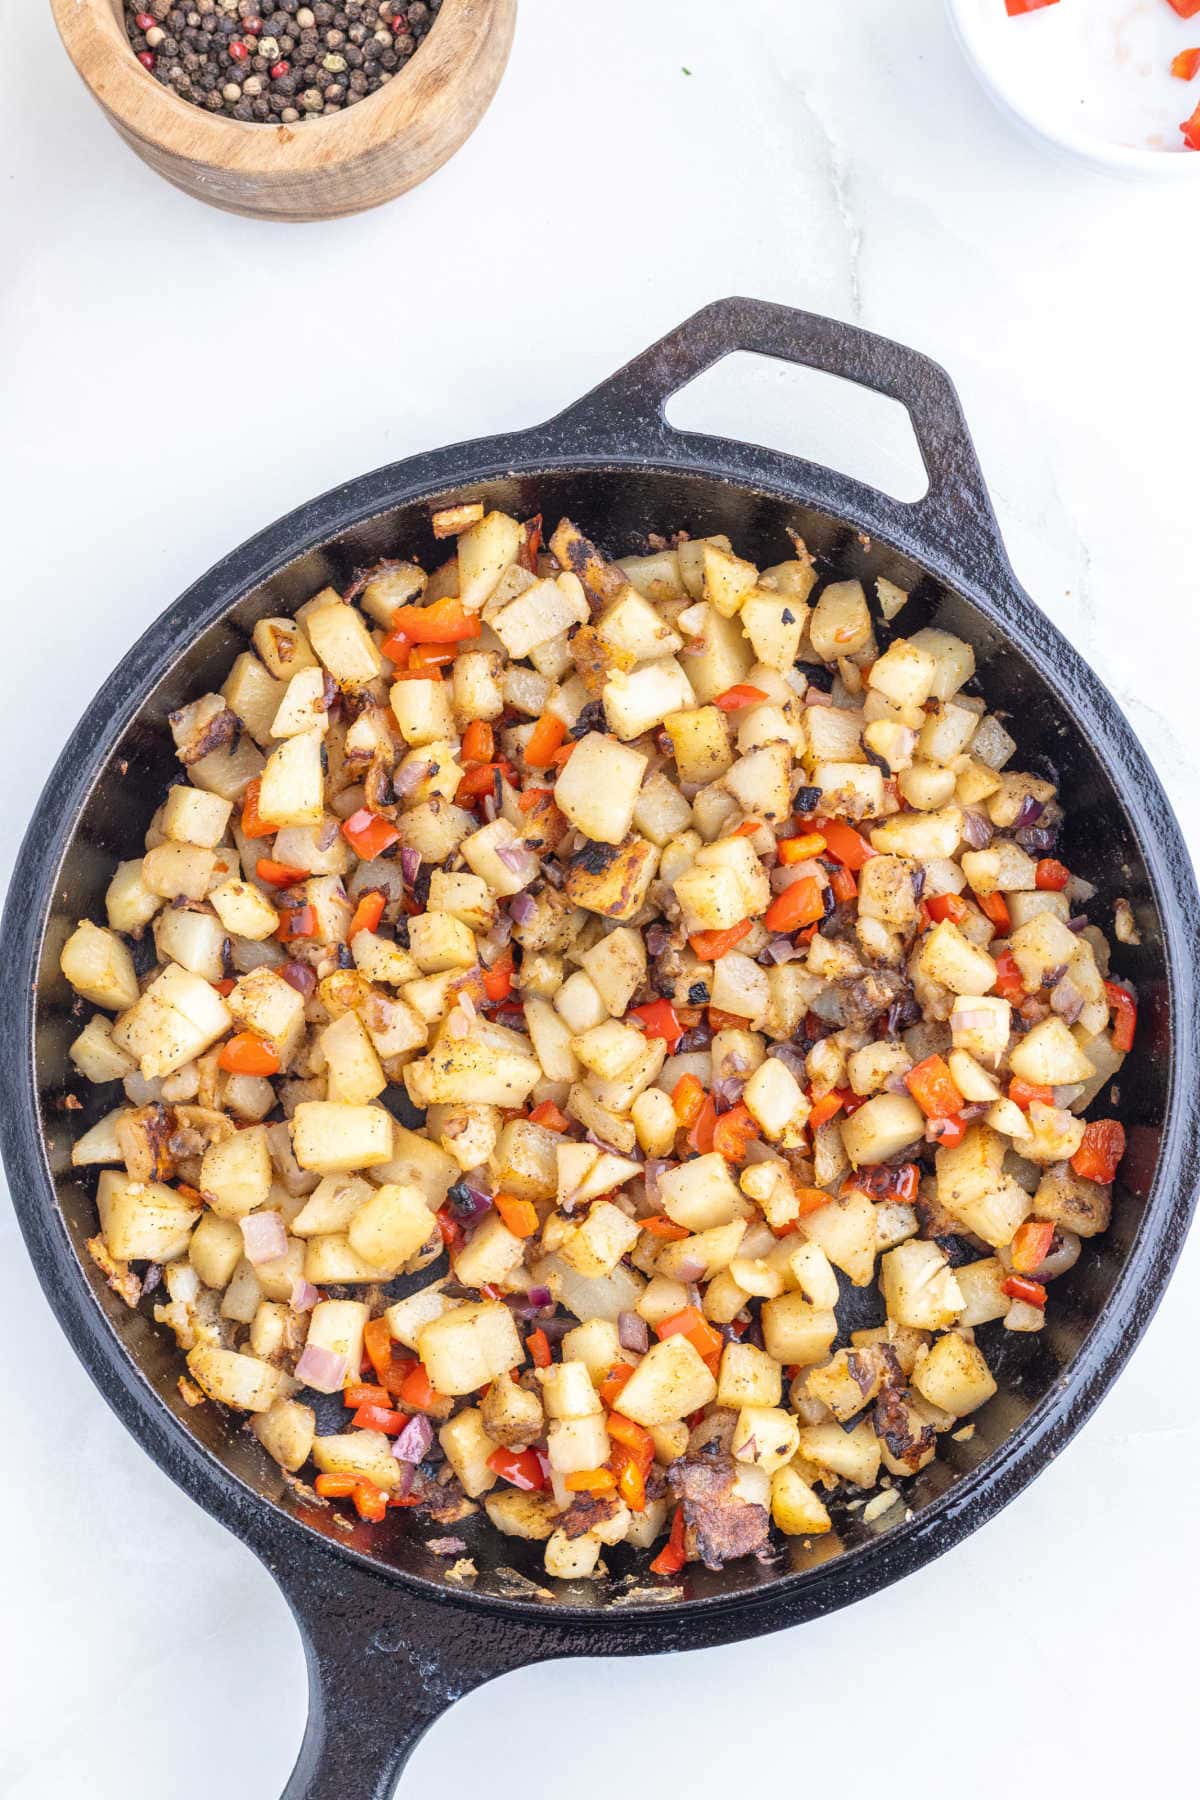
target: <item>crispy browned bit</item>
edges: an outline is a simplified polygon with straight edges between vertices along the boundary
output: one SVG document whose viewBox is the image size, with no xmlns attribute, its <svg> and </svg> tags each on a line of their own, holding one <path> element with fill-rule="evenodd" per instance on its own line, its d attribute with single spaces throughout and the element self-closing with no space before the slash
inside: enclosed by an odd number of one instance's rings
<svg viewBox="0 0 1200 1800">
<path fill-rule="evenodd" d="M 673 1465 L 667 1474 L 673 1491 L 684 1510 L 685 1523 L 693 1538 L 697 1554 L 709 1569 L 720 1570 L 726 1562 L 766 1550 L 769 1543 L 769 1517 L 765 1507 L 742 1500 L 733 1493 L 738 1468 L 730 1458 L 704 1456 L 694 1459 L 690 1454 Z"/>
<path fill-rule="evenodd" d="M 86 1241 L 86 1247 L 90 1256 L 104 1275 L 107 1285 L 131 1308 L 136 1307 L 142 1295 L 142 1282 L 127 1263 L 121 1262 L 111 1256 L 102 1237 L 96 1236 Z"/>
</svg>

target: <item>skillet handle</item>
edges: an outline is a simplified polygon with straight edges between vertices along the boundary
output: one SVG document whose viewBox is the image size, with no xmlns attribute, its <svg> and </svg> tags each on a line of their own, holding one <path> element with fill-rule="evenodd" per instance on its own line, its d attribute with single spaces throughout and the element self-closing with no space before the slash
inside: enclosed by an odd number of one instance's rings
<svg viewBox="0 0 1200 1800">
<path fill-rule="evenodd" d="M 978 461 L 953 383 L 941 367 L 915 350 L 846 323 L 771 302 L 735 297 L 710 303 L 550 422 L 563 447 L 593 454 L 606 448 L 687 462 L 690 452 L 727 466 L 732 479 L 753 482 L 756 475 L 796 482 L 822 506 L 871 521 L 906 548 L 936 548 L 970 575 L 996 559 L 1007 569 L 1007 559 Z M 748 351 L 800 364 L 881 392 L 903 404 L 909 415 L 929 482 L 927 493 L 916 502 L 900 502 L 862 483 L 796 457 L 762 447 L 675 429 L 665 420 L 665 402 L 698 375 L 734 351 Z"/>
<path fill-rule="evenodd" d="M 506 1621 L 500 1630 L 488 1615 L 446 1603 L 443 1607 L 337 1559 L 301 1550 L 299 1557 L 263 1557 L 290 1604 L 304 1643 L 309 1683 L 309 1709 L 304 1739 L 281 1800 L 391 1800 L 401 1773 L 423 1735 L 458 1699 L 500 1674 L 544 1655 L 516 1622 Z"/>
</svg>

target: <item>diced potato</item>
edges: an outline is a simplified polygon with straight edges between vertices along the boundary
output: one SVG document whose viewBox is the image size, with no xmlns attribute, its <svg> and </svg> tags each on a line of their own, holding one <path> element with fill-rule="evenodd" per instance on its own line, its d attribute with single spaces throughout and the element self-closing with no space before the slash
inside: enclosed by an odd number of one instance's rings
<svg viewBox="0 0 1200 1800">
<path fill-rule="evenodd" d="M 787 1536 L 816 1536 L 832 1530 L 832 1523 L 825 1505 L 793 1465 L 776 1470 L 771 1482 L 771 1514 L 775 1526 Z"/>
<path fill-rule="evenodd" d="M 613 1366 L 625 1358 L 616 1326 L 611 1320 L 593 1319 L 582 1324 L 565 1334 L 562 1340 L 563 1361 L 583 1363 L 594 1383 L 602 1380 Z"/>
<path fill-rule="evenodd" d="M 524 1241 L 511 1232 L 497 1213 L 489 1213 L 457 1254 L 454 1264 L 455 1278 L 464 1285 L 478 1288 L 486 1284 L 499 1284 L 521 1262 L 525 1247 Z"/>
<path fill-rule="evenodd" d="M 620 1208 L 608 1201 L 600 1200 L 593 1204 L 584 1220 L 569 1233 L 558 1249 L 559 1258 L 587 1278 L 609 1274 L 638 1239 L 639 1227 Z"/>
<path fill-rule="evenodd" d="M 939 664 L 931 652 L 910 640 L 897 639 L 872 665 L 867 678 L 870 688 L 884 695 L 896 708 L 922 707 L 931 694 L 939 671 Z"/>
<path fill-rule="evenodd" d="M 386 1492 L 396 1489 L 401 1479 L 400 1466 L 391 1453 L 391 1441 L 381 1432 L 360 1429 L 338 1434 L 316 1436 L 312 1448 L 312 1459 L 321 1473 L 350 1475 L 367 1479 Z"/>
<path fill-rule="evenodd" d="M 649 758 L 599 733 L 590 733 L 578 742 L 572 755 L 555 784 L 555 801 L 561 811 L 585 836 L 602 843 L 619 844 L 631 831 L 635 804 Z"/>
<path fill-rule="evenodd" d="M 536 1373 L 542 1386 L 545 1409 L 552 1420 L 579 1419 L 601 1414 L 602 1408 L 594 1388 L 591 1375 L 585 1363 L 579 1358 L 552 1365 Z"/>
<path fill-rule="evenodd" d="M 729 1223 L 747 1210 L 723 1156 L 711 1151 L 665 1171 L 659 1177 L 659 1196 L 662 1209 L 673 1222 L 695 1233 Z"/>
<path fill-rule="evenodd" d="M 214 850 L 181 843 L 165 842 L 147 851 L 142 863 L 142 880 L 148 889 L 169 900 L 201 901 L 224 866 Z"/>
<path fill-rule="evenodd" d="M 957 999 L 950 1017 L 950 1024 L 954 1046 L 982 1062 L 997 1066 L 1006 1050 L 1011 1029 L 1011 1005 L 1009 1001 L 986 995 Z"/>
<path fill-rule="evenodd" d="M 813 771 L 813 785 L 822 789 L 822 807 L 832 813 L 859 821 L 876 817 L 884 810 L 883 774 L 877 766 L 852 762 L 825 762 L 817 763 Z"/>
<path fill-rule="evenodd" d="M 964 1327 L 975 1327 L 1005 1316 L 1011 1303 L 1009 1297 L 1003 1293 L 1003 1285 L 1010 1273 L 997 1257 L 987 1257 L 955 1269 L 955 1278 L 960 1288 L 964 1303 L 957 1322 Z"/>
<path fill-rule="evenodd" d="M 921 1110 L 908 1095 L 881 1093 L 868 1100 L 847 1119 L 842 1120 L 841 1130 L 842 1142 L 854 1167 L 884 1162 L 924 1139 L 925 1121 Z"/>
<path fill-rule="evenodd" d="M 305 621 L 310 642 L 319 659 L 341 687 L 365 686 L 383 671 L 383 660 L 370 635 L 361 615 L 355 607 L 336 601 L 309 614 Z"/>
<path fill-rule="evenodd" d="M 840 657 L 851 658 L 870 645 L 872 633 L 870 614 L 862 584 L 855 579 L 829 583 L 820 593 L 809 619 L 809 633 L 814 653 L 823 660 L 831 662 Z"/>
<path fill-rule="evenodd" d="M 200 1188 L 214 1212 L 223 1218 L 234 1220 L 244 1217 L 267 1200 L 271 1189 L 272 1173 L 266 1127 L 256 1125 L 210 1145 L 203 1154 L 200 1170 Z"/>
<path fill-rule="evenodd" d="M 836 1423 L 803 1426 L 799 1432 L 799 1455 L 807 1463 L 837 1475 L 856 1486 L 866 1488 L 873 1486 L 878 1478 L 881 1456 L 880 1446 L 869 1423 L 863 1421 L 849 1432 Z"/>
<path fill-rule="evenodd" d="M 787 1293 L 765 1302 L 762 1308 L 762 1324 L 766 1352 L 780 1364 L 794 1364 L 802 1367 L 824 1360 L 828 1355 L 838 1330 L 836 1315 L 832 1310 L 812 1306 L 800 1293 Z"/>
<path fill-rule="evenodd" d="M 188 1370 L 194 1381 L 210 1399 L 238 1410 L 265 1414 L 279 1396 L 285 1378 L 282 1371 L 254 1357 L 212 1345 L 197 1345 L 187 1355 Z"/>
<path fill-rule="evenodd" d="M 468 1394 L 522 1363 L 524 1353 L 510 1309 L 499 1301 L 465 1302 L 426 1324 L 418 1339 L 418 1352 L 434 1390 L 448 1395 Z"/>
<path fill-rule="evenodd" d="M 319 824 L 324 816 L 324 779 L 322 761 L 322 732 L 311 730 L 286 739 L 271 752 L 261 777 L 257 811 L 264 822 L 278 827 Z M 423 682 L 406 684 L 411 687 L 432 685 Z"/>
<path fill-rule="evenodd" d="M 758 660 L 770 667 L 786 674 L 796 663 L 808 608 L 793 597 L 775 595 L 761 588 L 754 588 L 743 600 L 740 613 L 741 624 Z"/>
<path fill-rule="evenodd" d="M 146 989 L 138 1002 L 114 1028 L 114 1042 L 137 1058 L 143 1076 L 148 1079 L 165 1076 L 199 1056 L 230 1028 L 231 1011 L 209 982 L 173 964 Z"/>
<path fill-rule="evenodd" d="M 143 1260 L 164 1264 L 184 1254 L 200 1212 L 195 1202 L 160 1181 L 134 1182 L 127 1175 L 105 1167 L 100 1173 L 96 1201 L 102 1236 L 111 1255 L 121 1262 Z"/>
<path fill-rule="evenodd" d="M 378 1284 L 390 1278 L 386 1272 L 364 1261 L 352 1247 L 344 1232 L 310 1236 L 306 1241 L 303 1268 L 303 1277 L 318 1286 L 337 1284 Z"/>
<path fill-rule="evenodd" d="M 958 806 L 951 806 L 935 812 L 902 813 L 871 829 L 869 835 L 872 846 L 877 852 L 907 856 L 925 863 L 934 858 L 952 858 L 960 844 L 962 832 L 962 809 Z"/>
<path fill-rule="evenodd" d="M 787 1269 L 798 1290 L 812 1306 L 823 1309 L 835 1309 L 839 1299 L 839 1286 L 829 1254 L 817 1240 L 810 1239 L 797 1244 L 787 1255 Z M 846 1242 L 835 1243 L 845 1261 L 852 1260 L 852 1267 L 857 1264 L 858 1252 L 853 1259 L 845 1257 Z M 821 1209 L 828 1217 L 828 1225 L 834 1222 L 832 1209 Z"/>
<path fill-rule="evenodd" d="M 350 1011 L 333 1021 L 320 1032 L 318 1040 L 327 1065 L 328 1100 L 348 1105 L 364 1105 L 383 1091 L 387 1082 L 374 1047 L 359 1017 Z"/>
<path fill-rule="evenodd" d="M 395 681 L 390 690 L 390 705 L 403 739 L 411 746 L 430 745 L 456 736 L 451 699 L 452 688 L 443 681 Z"/>
<path fill-rule="evenodd" d="M 1067 1162 L 1047 1169 L 1035 1193 L 1032 1204 L 1034 1216 L 1053 1223 L 1085 1239 L 1107 1230 L 1111 1216 L 1111 1189 L 1077 1175 Z"/>
<path fill-rule="evenodd" d="M 234 713 L 257 745 L 267 747 L 271 740 L 271 725 L 285 690 L 283 684 L 275 679 L 252 652 L 244 652 L 235 659 L 221 692 L 226 704 Z"/>
<path fill-rule="evenodd" d="M 279 915 L 257 886 L 239 879 L 233 878 L 218 884 L 210 891 L 208 898 L 226 932 L 255 941 L 262 941 L 272 936 L 279 926 Z"/>
<path fill-rule="evenodd" d="M 299 1167 L 323 1174 L 333 1174 L 370 1167 L 387 1162 L 392 1154 L 392 1119 L 382 1108 L 369 1105 L 344 1105 L 336 1102 L 314 1101 L 298 1104 L 293 1116 L 292 1129 L 294 1155 Z"/>
<path fill-rule="evenodd" d="M 781 1407 L 743 1406 L 734 1428 L 731 1447 L 733 1456 L 739 1461 L 760 1468 L 770 1475 L 789 1464 L 798 1450 L 799 1429 L 795 1418 Z"/>
<path fill-rule="evenodd" d="M 61 952 L 60 966 L 69 983 L 86 1000 L 109 1011 L 117 1012 L 134 1006 L 139 997 L 139 987 L 131 956 L 126 944 L 112 931 L 82 920 Z"/>
<path fill-rule="evenodd" d="M 97 1012 L 70 1046 L 68 1052 L 71 1062 L 88 1081 L 98 1084 L 122 1079 L 135 1068 L 134 1060 L 111 1039 L 112 1023 Z"/>
<path fill-rule="evenodd" d="M 713 1400 L 717 1392 L 717 1382 L 692 1344 L 679 1334 L 652 1345 L 621 1392 L 621 1413 L 646 1427 L 668 1424 L 688 1416 Z"/>
<path fill-rule="evenodd" d="M 560 1528 L 554 1530 L 547 1543 L 545 1554 L 545 1565 L 548 1576 L 563 1580 L 581 1580 L 597 1574 L 601 1547 L 599 1538 L 592 1531 L 573 1538 Z"/>
<path fill-rule="evenodd" d="M 975 1411 L 996 1393 L 997 1385 L 980 1350 L 957 1333 L 947 1333 L 919 1358 L 912 1375 L 912 1385 L 931 1405 L 960 1417 Z"/>
<path fill-rule="evenodd" d="M 996 982 L 996 963 L 986 952 L 970 942 L 957 925 L 948 919 L 939 922 L 922 940 L 913 963 L 921 975 L 946 987 L 954 994 L 985 997 Z"/>
<path fill-rule="evenodd" d="M 728 1342 L 721 1355 L 716 1402 L 718 1406 L 738 1410 L 748 1407 L 776 1408 L 782 1396 L 782 1371 L 778 1361 L 752 1344 Z"/>
<path fill-rule="evenodd" d="M 467 1497 L 473 1499 L 491 1491 L 499 1478 L 488 1465 L 488 1459 L 499 1447 L 496 1441 L 487 1434 L 480 1409 L 473 1407 L 461 1410 L 438 1430 L 438 1440 Z"/>
<path fill-rule="evenodd" d="M 808 1098 L 787 1066 L 778 1058 L 766 1058 L 749 1078 L 743 1093 L 743 1102 L 768 1139 L 778 1142 L 786 1149 L 796 1149 L 804 1143 L 804 1134 L 811 1108 Z"/>
<path fill-rule="evenodd" d="M 524 658 L 534 649 L 576 625 L 586 625 L 589 618 L 588 602 L 578 578 L 569 570 L 555 577 L 538 580 L 494 615 L 489 608 L 491 625 L 512 659 Z"/>
<path fill-rule="evenodd" d="M 973 648 L 963 640 L 944 630 L 926 627 L 916 632 L 908 640 L 909 645 L 934 659 L 936 670 L 929 696 L 943 702 L 950 701 L 975 671 L 975 658 Z"/>
<path fill-rule="evenodd" d="M 675 658 L 667 657 L 641 666 L 629 672 L 615 671 L 605 684 L 602 695 L 608 727 L 619 740 L 627 741 L 636 738 L 660 725 L 668 716 L 693 705 L 695 696 L 687 676 Z"/>
<path fill-rule="evenodd" d="M 236 1221 L 208 1210 L 201 1215 L 188 1245 L 188 1260 L 205 1286 L 223 1290 L 232 1278 L 244 1254 L 244 1239 Z"/>
<path fill-rule="evenodd" d="M 312 1408 L 292 1399 L 276 1398 L 264 1413 L 257 1414 L 252 1423 L 252 1429 L 266 1451 L 279 1466 L 291 1473 L 298 1471 L 310 1457 L 315 1436 L 316 1416 Z"/>
<path fill-rule="evenodd" d="M 597 941 L 581 957 L 582 968 L 596 989 L 608 1012 L 616 1018 L 623 1015 L 637 988 L 645 978 L 646 954 L 644 942 L 640 932 L 627 927 L 618 927 Z"/>
<path fill-rule="evenodd" d="M 491 1523 L 505 1535 L 535 1541 L 546 1541 L 554 1531 L 556 1514 L 552 1497 L 542 1493 L 526 1492 L 506 1486 L 497 1491 L 489 1492 L 484 1501 L 484 1509 Z"/>
<path fill-rule="evenodd" d="M 1009 1058 L 1012 1072 L 1032 1084 L 1059 1086 L 1087 1080 L 1096 1071 L 1063 1020 L 1056 1015 L 1035 1024 L 1014 1047 Z"/>
<path fill-rule="evenodd" d="M 896 1323 L 926 1329 L 942 1329 L 954 1322 L 963 1305 L 963 1297 L 944 1252 L 935 1242 L 923 1240 L 909 1240 L 884 1255 L 881 1264 L 881 1281 L 888 1314 Z"/>
<path fill-rule="evenodd" d="M 143 879 L 143 858 L 119 863 L 106 891 L 105 905 L 108 924 L 113 931 L 138 936 L 163 905 L 163 897 L 148 888 Z"/>
<path fill-rule="evenodd" d="M 712 607 L 706 605 L 700 643 L 688 643 L 681 654 L 682 662 L 698 702 L 703 706 L 743 680 L 752 666 L 754 655 L 737 618 L 725 619 Z"/>
<path fill-rule="evenodd" d="M 283 618 L 259 620 L 253 629 L 252 638 L 254 647 L 271 676 L 277 680 L 287 681 L 301 668 L 314 664 L 316 660 L 306 633 L 294 620 Z"/>
<path fill-rule="evenodd" d="M 541 1072 L 525 1038 L 503 1026 L 476 1019 L 468 1036 L 460 1039 L 443 1032 L 430 1056 L 407 1065 L 403 1077 L 413 1103 L 424 1107 L 437 1103 L 473 1103 L 519 1108 L 535 1086 Z"/>
<path fill-rule="evenodd" d="M 291 1060 L 303 1035 L 305 1024 L 303 997 L 273 969 L 264 966 L 253 969 L 239 979 L 228 997 L 229 1012 L 237 1022 L 269 1040 L 285 1065 Z"/>
<path fill-rule="evenodd" d="M 214 849 L 224 837 L 232 810 L 232 802 L 217 795 L 178 783 L 170 788 L 161 816 L 161 827 L 167 839 L 177 843 Z"/>
<path fill-rule="evenodd" d="M 351 1217 L 346 1234 L 353 1250 L 366 1262 L 394 1274 L 425 1245 L 435 1228 L 435 1221 L 424 1196 L 418 1188 L 388 1182 L 372 1192 Z"/>
</svg>

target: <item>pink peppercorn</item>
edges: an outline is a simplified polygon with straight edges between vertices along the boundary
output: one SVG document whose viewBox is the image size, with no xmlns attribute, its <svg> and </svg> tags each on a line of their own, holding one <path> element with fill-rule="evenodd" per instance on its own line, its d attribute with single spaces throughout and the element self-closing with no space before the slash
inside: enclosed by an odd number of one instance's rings
<svg viewBox="0 0 1200 1800">
<path fill-rule="evenodd" d="M 153 52 L 145 50 L 138 53 L 138 60 L 149 72 L 154 70 L 156 63 L 156 59 Z"/>
<path fill-rule="evenodd" d="M 144 32 L 148 31 L 155 26 L 156 21 L 153 15 L 145 11 L 137 13 L 135 21 L 139 31 Z"/>
<path fill-rule="evenodd" d="M 271 79 L 278 80 L 290 72 L 290 64 L 287 60 L 281 59 L 271 66 L 269 72 Z"/>
<path fill-rule="evenodd" d="M 250 52 L 245 43 L 240 40 L 234 39 L 229 42 L 228 53 L 231 59 L 237 62 L 242 62 L 248 59 Z"/>
</svg>

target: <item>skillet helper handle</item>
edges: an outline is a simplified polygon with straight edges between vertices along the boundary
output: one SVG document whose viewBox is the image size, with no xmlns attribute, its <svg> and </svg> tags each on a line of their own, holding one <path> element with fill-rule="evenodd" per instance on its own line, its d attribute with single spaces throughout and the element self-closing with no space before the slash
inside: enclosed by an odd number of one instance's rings
<svg viewBox="0 0 1200 1800">
<path fill-rule="evenodd" d="M 494 1620 L 448 1605 L 440 1606 L 353 1567 L 313 1554 L 288 1567 L 271 1566 L 300 1628 L 308 1669 L 309 1707 L 304 1739 L 281 1800 L 391 1800 L 403 1769 L 426 1730 L 466 1693 L 523 1662 L 537 1660 L 519 1628 L 498 1630 Z"/>
<path fill-rule="evenodd" d="M 756 474 L 800 481 L 801 486 L 878 523 L 880 529 L 913 544 L 932 542 L 968 574 L 984 571 L 997 559 L 1007 567 L 1003 545 L 974 448 L 953 384 L 943 369 L 920 352 L 852 325 L 773 302 L 736 297 L 710 303 L 551 421 L 571 448 L 581 451 L 634 448 L 653 460 L 660 453 L 676 463 L 692 448 L 703 457 L 729 463 L 731 476 L 752 482 Z M 884 393 L 907 410 L 930 484 L 924 497 L 912 503 L 895 500 L 864 484 L 782 452 L 674 429 L 664 417 L 667 400 L 696 377 L 735 351 L 746 351 L 796 363 Z"/>
</svg>

